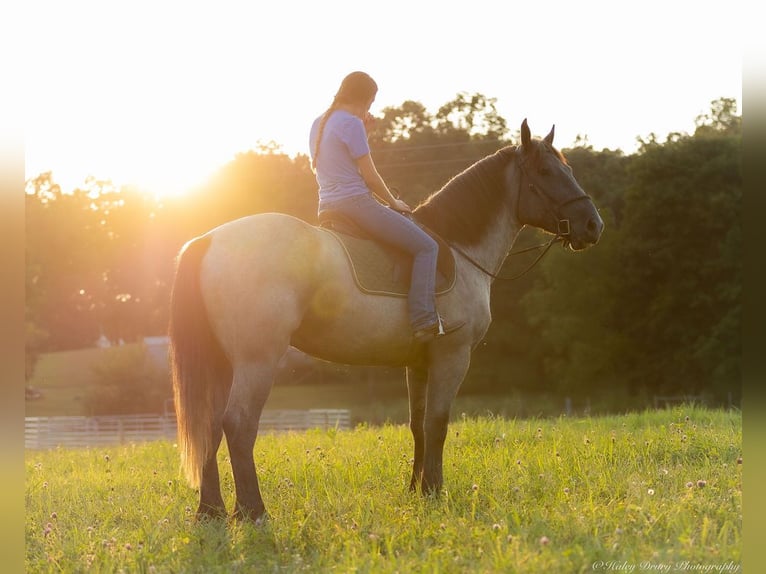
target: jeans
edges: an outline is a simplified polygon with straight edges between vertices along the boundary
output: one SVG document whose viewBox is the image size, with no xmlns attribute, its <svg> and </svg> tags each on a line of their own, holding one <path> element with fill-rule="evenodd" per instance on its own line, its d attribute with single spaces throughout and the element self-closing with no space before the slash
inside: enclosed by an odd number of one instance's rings
<svg viewBox="0 0 766 574">
<path fill-rule="evenodd" d="M 435 285 L 438 250 L 438 244 L 414 222 L 397 212 L 381 204 L 370 194 L 363 194 L 334 202 L 326 207 L 342 212 L 374 238 L 409 253 L 413 258 L 410 289 L 408 295 L 408 306 L 410 322 L 413 330 L 429 327 L 438 321 L 435 305 Z"/>
</svg>

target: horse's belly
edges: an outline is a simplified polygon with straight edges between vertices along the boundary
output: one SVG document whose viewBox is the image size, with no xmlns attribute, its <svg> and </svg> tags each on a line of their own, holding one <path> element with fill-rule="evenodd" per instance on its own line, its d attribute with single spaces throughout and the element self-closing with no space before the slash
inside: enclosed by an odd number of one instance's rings
<svg viewBox="0 0 766 574">
<path fill-rule="evenodd" d="M 411 331 L 407 322 L 406 300 L 401 298 L 364 295 L 351 296 L 352 301 L 336 301 L 337 309 L 324 306 L 308 310 L 299 328 L 293 333 L 291 344 L 308 354 L 329 361 L 347 364 L 374 365 L 402 365 L 407 363 L 412 351 Z"/>
</svg>

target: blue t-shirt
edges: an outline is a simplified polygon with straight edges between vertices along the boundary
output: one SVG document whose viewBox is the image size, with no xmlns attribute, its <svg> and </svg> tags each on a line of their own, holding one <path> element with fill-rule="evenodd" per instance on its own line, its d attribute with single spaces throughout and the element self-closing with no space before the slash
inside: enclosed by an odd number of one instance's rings
<svg viewBox="0 0 766 574">
<path fill-rule="evenodd" d="M 335 110 L 328 119 L 324 128 L 316 170 L 316 176 L 319 187 L 319 210 L 329 207 L 334 202 L 354 196 L 370 192 L 357 167 L 356 160 L 370 153 L 366 131 L 361 118 L 342 110 Z M 316 148 L 316 142 L 322 115 L 312 123 L 309 140 L 312 159 Z"/>
</svg>

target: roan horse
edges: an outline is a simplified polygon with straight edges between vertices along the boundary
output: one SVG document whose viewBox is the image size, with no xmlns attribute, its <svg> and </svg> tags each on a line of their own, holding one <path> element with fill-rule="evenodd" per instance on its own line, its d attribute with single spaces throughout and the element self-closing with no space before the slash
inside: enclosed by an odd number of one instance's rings
<svg viewBox="0 0 766 574">
<path fill-rule="evenodd" d="M 269 213 L 245 217 L 225 224 L 188 242 L 179 254 L 171 302 L 170 350 L 182 465 L 192 486 L 201 488 L 198 516 L 224 516 L 226 512 L 220 489 L 217 451 L 225 432 L 235 482 L 236 500 L 233 517 L 257 520 L 266 514 L 254 465 L 253 451 L 261 412 L 272 387 L 276 368 L 290 344 L 310 355 L 337 363 L 406 366 L 414 456 L 410 489 L 438 494 L 443 484 L 442 460 L 450 407 L 468 369 L 472 351 L 483 338 L 490 324 L 490 288 L 520 229 L 527 224 L 550 232 L 575 251 L 597 243 L 604 225 L 594 205 L 577 182 L 562 155 L 552 146 L 554 129 L 542 140 L 532 139 L 525 119 L 521 127 L 521 145 L 506 147 L 470 166 L 414 210 L 414 218 L 443 237 L 454 250 L 457 277 L 453 289 L 437 298 L 437 307 L 446 324 L 460 327 L 425 344 L 414 344 L 404 298 L 365 294 L 355 286 L 345 254 L 334 235 L 288 215 Z"/>
</svg>

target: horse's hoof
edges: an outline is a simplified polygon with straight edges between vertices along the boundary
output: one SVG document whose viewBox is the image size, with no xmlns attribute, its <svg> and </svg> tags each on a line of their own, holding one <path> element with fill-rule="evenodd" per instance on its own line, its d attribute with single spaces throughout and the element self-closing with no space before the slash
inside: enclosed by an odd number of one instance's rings
<svg viewBox="0 0 766 574">
<path fill-rule="evenodd" d="M 226 512 L 225 507 L 200 506 L 196 512 L 195 517 L 197 521 L 220 520 L 226 518 Z"/>
<path fill-rule="evenodd" d="M 268 518 L 265 509 L 258 510 L 252 509 L 246 509 L 238 508 L 231 516 L 232 520 L 239 522 L 250 522 L 256 526 L 260 526 L 264 525 Z"/>
</svg>

